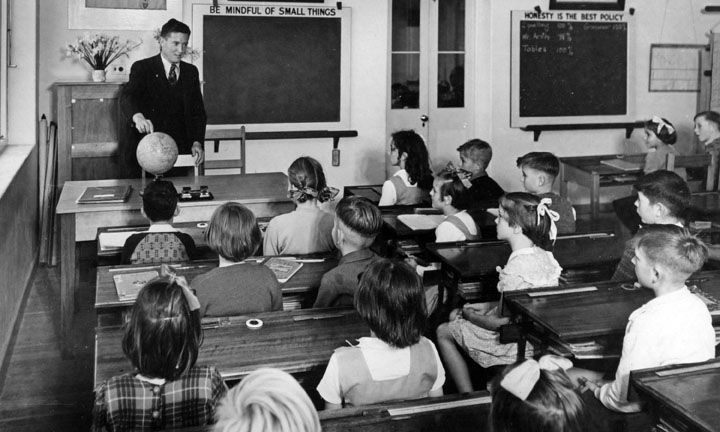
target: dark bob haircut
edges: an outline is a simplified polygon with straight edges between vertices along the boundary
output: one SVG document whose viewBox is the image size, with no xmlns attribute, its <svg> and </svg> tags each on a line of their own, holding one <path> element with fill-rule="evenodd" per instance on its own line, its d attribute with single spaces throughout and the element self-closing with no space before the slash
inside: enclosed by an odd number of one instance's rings
<svg viewBox="0 0 720 432">
<path fill-rule="evenodd" d="M 195 365 L 202 340 L 202 332 L 198 316 L 190 310 L 182 288 L 168 277 L 161 277 L 148 282 L 141 290 L 132 309 L 130 320 L 126 324 L 122 343 L 123 351 L 139 374 L 152 378 L 161 378 L 171 381 L 175 380 Z"/>
<path fill-rule="evenodd" d="M 424 291 L 421 280 L 414 270 L 404 263 L 399 261 L 380 260 L 370 265 L 361 276 L 354 300 L 354 305 L 360 316 L 379 339 L 394 347 L 404 348 L 418 343 L 426 327 L 427 315 Z"/>
</svg>

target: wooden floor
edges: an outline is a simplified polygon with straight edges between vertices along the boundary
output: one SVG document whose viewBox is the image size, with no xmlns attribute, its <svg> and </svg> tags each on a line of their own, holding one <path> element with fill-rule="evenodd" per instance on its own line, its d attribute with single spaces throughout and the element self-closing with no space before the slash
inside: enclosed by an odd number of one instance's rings
<svg viewBox="0 0 720 432">
<path fill-rule="evenodd" d="M 93 372 L 94 334 L 95 321 L 94 304 L 95 265 L 91 262 L 81 261 L 79 296 L 76 300 L 77 310 L 73 324 L 74 357 L 63 359 L 60 353 L 59 336 L 59 268 L 42 266 L 37 269 L 11 343 L 10 354 L 0 373 L 0 431 L 24 432 L 29 431 L 75 431 L 88 430 L 91 423 Z"/>
</svg>

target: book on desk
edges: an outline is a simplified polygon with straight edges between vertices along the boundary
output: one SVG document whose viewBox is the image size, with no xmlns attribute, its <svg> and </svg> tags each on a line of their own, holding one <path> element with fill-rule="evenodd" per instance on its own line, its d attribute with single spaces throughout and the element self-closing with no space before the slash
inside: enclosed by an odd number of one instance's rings
<svg viewBox="0 0 720 432">
<path fill-rule="evenodd" d="M 599 162 L 603 164 L 623 171 L 636 171 L 640 170 L 644 168 L 644 162 L 638 162 L 630 161 L 620 158 L 613 159 L 604 159 Z"/>
<path fill-rule="evenodd" d="M 141 289 L 151 280 L 159 276 L 158 271 L 153 270 L 139 272 L 115 274 L 113 278 L 118 296 L 120 301 L 128 301 L 136 299 Z"/>
<path fill-rule="evenodd" d="M 116 203 L 121 203 L 127 201 L 133 188 L 129 185 L 116 185 L 114 186 L 88 186 L 76 201 L 79 204 L 93 204 Z"/>
</svg>

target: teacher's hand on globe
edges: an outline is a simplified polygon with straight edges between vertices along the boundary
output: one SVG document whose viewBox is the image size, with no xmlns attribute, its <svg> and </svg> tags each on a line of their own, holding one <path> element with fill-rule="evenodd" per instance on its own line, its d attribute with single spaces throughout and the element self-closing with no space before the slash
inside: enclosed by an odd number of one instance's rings
<svg viewBox="0 0 720 432">
<path fill-rule="evenodd" d="M 141 133 L 154 133 L 154 127 L 151 120 L 145 118 L 142 113 L 135 113 L 132 118 L 135 124 L 136 129 Z"/>
<path fill-rule="evenodd" d="M 197 166 L 204 162 L 204 150 L 202 144 L 197 141 L 193 143 L 191 151 L 193 156 L 194 156 L 195 164 Z"/>
</svg>

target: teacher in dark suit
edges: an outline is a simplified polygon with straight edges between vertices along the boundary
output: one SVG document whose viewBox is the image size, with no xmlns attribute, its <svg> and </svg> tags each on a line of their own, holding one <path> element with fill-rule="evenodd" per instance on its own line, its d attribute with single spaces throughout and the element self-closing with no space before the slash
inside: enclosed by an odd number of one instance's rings
<svg viewBox="0 0 720 432">
<path fill-rule="evenodd" d="M 132 65 L 129 81 L 125 87 L 121 99 L 122 111 L 131 120 L 138 133 L 137 141 L 145 134 L 155 132 L 165 132 L 176 141 L 180 154 L 193 154 L 196 166 L 204 161 L 203 145 L 206 127 L 206 116 L 199 81 L 199 74 L 196 67 L 181 60 L 186 51 L 190 34 L 188 25 L 171 18 L 161 29 L 159 41 L 161 54 L 137 61 Z"/>
</svg>

